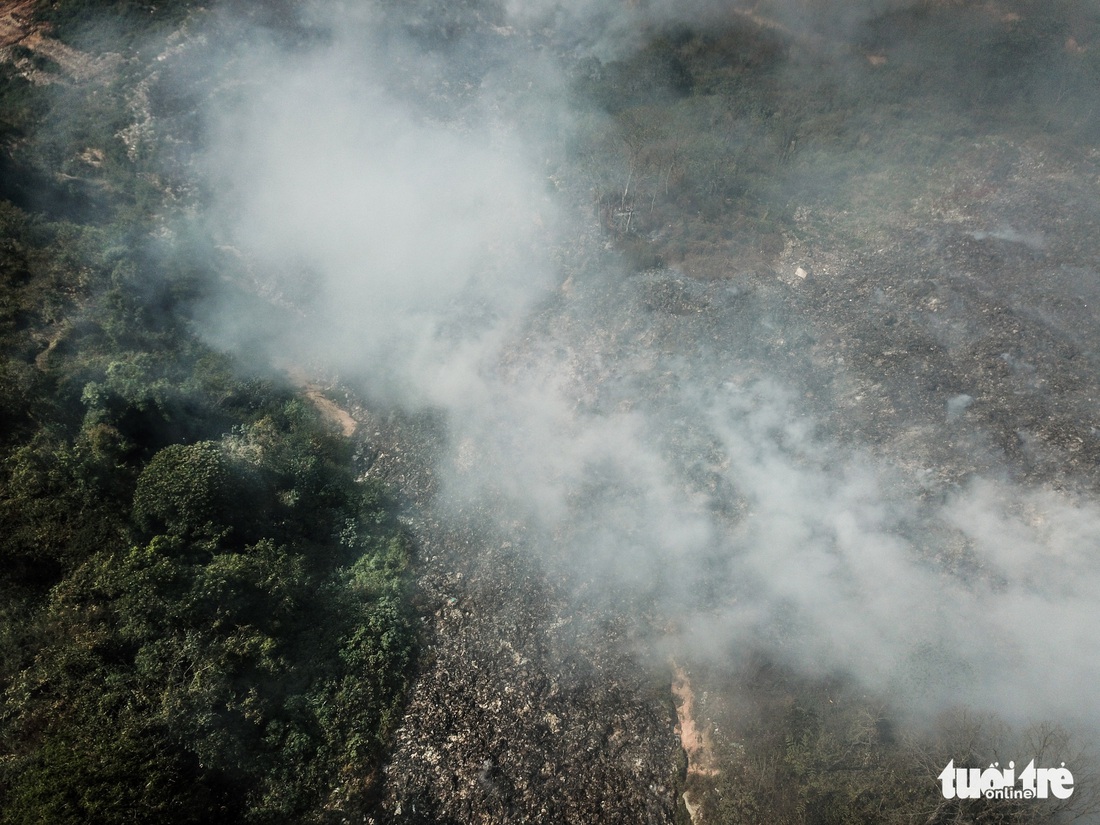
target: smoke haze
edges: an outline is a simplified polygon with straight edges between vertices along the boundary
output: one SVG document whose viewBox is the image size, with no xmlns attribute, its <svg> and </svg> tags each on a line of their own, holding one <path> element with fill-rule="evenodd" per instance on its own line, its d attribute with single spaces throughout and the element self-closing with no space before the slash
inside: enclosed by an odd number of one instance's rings
<svg viewBox="0 0 1100 825">
<path fill-rule="evenodd" d="M 464 9 L 448 38 L 435 43 L 429 12 L 373 5 L 355 14 L 318 5 L 311 12 L 322 33 L 303 56 L 259 44 L 239 58 L 245 78 L 230 107 L 212 110 L 211 176 L 218 181 L 222 239 L 242 255 L 263 293 L 296 308 L 292 328 L 270 329 L 243 302 L 212 303 L 206 321 L 212 338 L 228 348 L 262 344 L 268 356 L 335 369 L 380 404 L 441 412 L 449 433 L 438 463 L 440 507 L 488 511 L 542 563 L 574 578 L 590 597 L 633 606 L 657 604 L 666 624 L 652 630 L 652 646 L 721 660 L 744 647 L 761 647 L 801 672 L 842 672 L 920 712 L 966 703 L 1024 722 L 1039 717 L 1094 724 L 1091 690 L 1100 676 L 1100 507 L 1072 492 L 1021 483 L 981 437 L 959 438 L 959 450 L 977 450 L 984 475 L 945 481 L 935 468 L 844 437 L 821 393 L 806 401 L 819 379 L 803 356 L 777 356 L 773 341 L 817 333 L 767 293 L 730 281 L 691 281 L 674 270 L 630 274 L 604 245 L 583 178 L 569 170 L 568 144 L 604 114 L 574 107 L 555 52 L 608 59 L 630 52 L 655 28 L 672 24 L 711 25 L 729 11 L 724 4 L 544 3 Z M 904 2 L 838 3 L 772 3 L 753 10 L 791 31 L 842 37 Z M 968 404 L 956 401 L 944 414 L 944 428 L 965 419 Z M 837 385 L 848 381 L 844 364 L 834 364 Z"/>
</svg>

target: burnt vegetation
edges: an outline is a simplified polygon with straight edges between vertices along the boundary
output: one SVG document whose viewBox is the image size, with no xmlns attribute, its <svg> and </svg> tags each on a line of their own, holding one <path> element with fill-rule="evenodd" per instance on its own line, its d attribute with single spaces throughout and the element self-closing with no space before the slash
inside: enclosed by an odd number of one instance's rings
<svg viewBox="0 0 1100 825">
<path fill-rule="evenodd" d="M 590 56 L 573 67 L 573 89 L 580 103 L 612 116 L 610 122 L 598 118 L 581 143 L 582 164 L 597 195 L 601 218 L 636 267 L 679 266 L 699 277 L 722 277 L 732 259 L 770 261 L 782 250 L 784 235 L 797 231 L 797 208 L 815 207 L 841 194 L 856 170 L 899 159 L 931 165 L 944 162 L 943 151 L 968 138 L 996 130 L 1056 136 L 1058 142 L 1093 145 L 1100 119 L 1093 92 L 1100 81 L 1100 55 L 1080 43 L 1092 43 L 1098 24 L 1096 14 L 1071 3 L 1013 3 L 1000 10 L 932 2 L 919 2 L 866 22 L 842 40 L 796 34 L 734 14 L 705 31 L 676 28 L 656 31 L 644 47 L 604 63 Z"/>
<path fill-rule="evenodd" d="M 735 14 L 707 31 L 657 30 L 643 47 L 604 63 L 591 58 L 575 67 L 572 91 L 593 114 L 576 145 L 577 176 L 655 311 L 706 319 L 707 307 L 685 300 L 699 281 L 729 281 L 753 314 L 806 319 L 755 333 L 737 355 L 750 360 L 756 347 L 770 370 L 803 382 L 807 402 L 840 440 L 872 446 L 879 455 L 927 462 L 956 484 L 988 466 L 990 444 L 1016 478 L 1097 489 L 1094 398 L 1097 349 L 1093 322 L 1051 295 L 1065 287 L 1091 305 L 1095 268 L 1086 260 L 1097 212 L 1077 190 L 1096 172 L 1100 14 L 1072 3 L 973 4 L 920 2 L 866 21 L 841 40 L 772 28 Z M 858 690 L 844 673 L 811 680 L 775 663 L 766 652 L 736 652 L 744 666 L 726 671 L 701 664 L 693 678 L 701 717 L 718 770 L 714 775 L 686 774 L 684 783 L 695 823 L 1039 822 L 1094 816 L 1095 802 L 1083 793 L 1061 807 L 1008 800 L 943 800 L 934 777 L 948 763 L 988 766 L 999 752 L 1055 740 L 1070 751 L 1073 738 L 1050 726 L 1014 731 L 990 717 L 945 716 L 912 724 L 904 710 Z M 1059 158 L 1059 205 L 1031 159 L 1045 148 Z M 1042 239 L 973 229 L 1029 223 L 1061 228 Z M 908 427 L 939 434 L 943 446 L 899 438 Z M 854 374 L 858 392 L 826 376 L 840 363 Z"/>
</svg>

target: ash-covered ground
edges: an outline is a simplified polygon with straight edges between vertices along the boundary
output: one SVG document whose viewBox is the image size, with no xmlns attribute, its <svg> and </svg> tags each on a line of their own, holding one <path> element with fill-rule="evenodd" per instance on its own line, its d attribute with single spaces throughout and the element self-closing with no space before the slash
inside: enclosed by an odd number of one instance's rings
<svg viewBox="0 0 1100 825">
<path fill-rule="evenodd" d="M 934 566 L 936 581 L 997 579 L 999 571 L 942 523 L 939 509 L 976 477 L 992 478 L 1023 495 L 1037 485 L 1090 499 L 1097 489 L 1096 364 L 1095 253 L 1097 157 L 1047 150 L 1034 138 L 1013 145 L 1003 137 L 986 151 L 979 145 L 914 212 L 872 230 L 844 225 L 844 215 L 807 213 L 782 254 L 716 278 L 697 280 L 675 267 L 585 278 L 577 272 L 531 322 L 531 335 L 505 358 L 511 376 L 536 368 L 548 349 L 567 356 L 565 379 L 576 416 L 644 413 L 661 423 L 655 436 L 685 498 L 731 529 L 752 516 L 754 504 L 727 476 L 731 460 L 700 411 L 699 389 L 746 388 L 759 397 L 746 408 L 786 405 L 788 422 L 811 422 L 814 442 L 798 460 L 815 467 L 823 441 L 834 456 L 858 447 L 861 459 L 887 467 L 885 499 L 903 500 L 910 510 L 895 523 L 918 563 Z M 419 600 L 426 648 L 404 719 L 396 732 L 377 820 L 421 822 L 674 822 L 685 762 L 679 750 L 668 663 L 652 646 L 705 665 L 696 688 L 714 693 L 702 714 L 722 706 L 722 689 L 736 681 L 698 639 L 666 645 L 663 634 L 677 635 L 685 611 L 721 626 L 737 582 L 709 545 L 684 559 L 659 559 L 669 582 L 599 581 L 599 573 L 577 565 L 568 528 L 549 538 L 521 520 L 505 523 L 484 504 L 417 518 Z M 431 514 L 440 431 L 436 425 L 362 413 L 370 467 Z M 764 422 L 747 437 L 767 443 L 774 422 Z M 466 459 L 477 462 L 484 453 L 467 444 Z"/>
<path fill-rule="evenodd" d="M 367 399 L 356 409 L 365 473 L 388 480 L 408 501 L 425 649 L 404 716 L 395 730 L 375 822 L 670 822 L 813 821 L 813 811 L 865 821 L 964 821 L 973 811 L 942 806 L 934 776 L 950 757 L 984 763 L 1005 741 L 903 745 L 950 710 L 991 714 L 1020 729 L 1048 721 L 1074 731 L 1086 751 L 1100 726 L 1089 696 L 1099 672 L 1100 516 L 1097 455 L 1100 151 L 1090 133 L 1098 16 L 1028 4 L 850 4 L 844 23 L 815 29 L 809 3 L 769 3 L 770 12 L 649 9 L 639 19 L 615 5 L 585 4 L 555 19 L 474 8 L 440 29 L 427 9 L 381 70 L 338 37 L 337 64 L 356 80 L 319 95 L 331 112 L 304 132 L 292 116 L 333 72 L 328 57 L 304 66 L 299 83 L 242 129 L 263 185 L 239 188 L 241 246 L 276 271 L 286 258 L 310 272 L 303 333 L 275 338 L 273 346 L 335 369 Z M 671 686 L 674 668 L 690 676 L 708 770 L 686 774 Z M 829 715 L 838 703 L 871 720 L 830 740 Z M 1017 808 L 981 813 L 1005 821 L 1039 821 L 1058 812 Z M 1019 54 L 1031 62 L 1010 81 L 997 74 Z M 301 186 L 303 208 L 272 207 Z M 770 770 L 757 745 L 782 743 Z M 424 52 L 436 63 L 400 76 Z M 284 172 L 306 144 L 304 168 Z"/>
</svg>

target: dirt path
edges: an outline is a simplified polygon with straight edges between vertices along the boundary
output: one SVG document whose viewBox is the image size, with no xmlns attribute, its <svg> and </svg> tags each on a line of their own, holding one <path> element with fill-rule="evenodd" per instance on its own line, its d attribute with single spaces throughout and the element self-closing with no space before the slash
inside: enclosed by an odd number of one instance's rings
<svg viewBox="0 0 1100 825">
<path fill-rule="evenodd" d="M 37 0 L 0 0 L 0 60 L 13 62 L 27 78 L 36 83 L 56 82 L 62 76 L 78 81 L 96 80 L 118 64 L 122 58 L 116 54 L 94 56 L 74 48 L 48 35 L 51 27 L 34 19 L 34 11 L 38 4 Z M 56 64 L 62 75 L 31 66 L 27 60 L 16 55 L 13 46 L 20 46 Z"/>
<path fill-rule="evenodd" d="M 338 405 L 324 394 L 324 388 L 319 384 L 310 380 L 301 368 L 293 366 L 286 366 L 285 370 L 292 383 L 303 391 L 305 395 L 318 410 L 325 420 L 337 426 L 344 437 L 350 437 L 355 434 L 358 424 L 349 412 Z"/>
<path fill-rule="evenodd" d="M 713 776 L 718 773 L 713 766 L 713 757 L 710 744 L 705 731 L 700 730 L 696 722 L 694 704 L 695 698 L 689 676 L 683 668 L 673 664 L 674 676 L 671 687 L 672 692 L 676 700 L 677 713 L 681 743 L 688 760 L 688 775 Z"/>
<path fill-rule="evenodd" d="M 714 777 L 719 772 L 714 766 L 715 761 L 707 733 L 699 728 L 695 714 L 695 696 L 688 674 L 685 669 L 673 663 L 673 676 L 671 690 L 675 700 L 681 746 L 687 758 L 687 776 Z M 682 798 L 693 823 L 698 825 L 700 821 L 697 815 L 698 807 L 690 798 L 691 791 L 686 791 Z"/>
<path fill-rule="evenodd" d="M 9 2 L 0 2 L 0 48 L 8 47 L 17 43 L 30 34 L 34 27 L 30 18 L 37 0 L 9 0 Z"/>
<path fill-rule="evenodd" d="M 345 437 L 351 437 L 356 432 L 357 423 L 349 413 L 323 394 L 319 386 L 309 384 L 304 389 L 306 396 L 318 409 L 324 418 L 338 426 Z"/>
</svg>

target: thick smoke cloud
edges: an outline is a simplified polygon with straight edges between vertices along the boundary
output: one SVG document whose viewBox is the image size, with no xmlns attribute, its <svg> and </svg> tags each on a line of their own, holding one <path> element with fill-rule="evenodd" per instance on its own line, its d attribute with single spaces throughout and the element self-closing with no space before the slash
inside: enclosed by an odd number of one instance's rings
<svg viewBox="0 0 1100 825">
<path fill-rule="evenodd" d="M 233 242 L 259 272 L 267 290 L 302 309 L 301 327 L 279 334 L 276 345 L 299 358 L 320 358 L 402 402 L 453 404 L 467 392 L 481 392 L 468 370 L 501 346 L 495 339 L 549 284 L 551 269 L 534 248 L 554 220 L 531 151 L 489 113 L 474 123 L 443 123 L 422 108 L 396 98 L 385 72 L 394 51 L 370 34 L 369 20 L 348 27 L 328 49 L 303 56 L 266 53 L 250 56 L 252 92 L 237 111 L 220 113 L 221 139 L 210 162 L 218 178 L 227 184 L 221 209 L 233 213 Z M 233 309 L 213 322 L 221 337 L 258 334 Z"/>
<path fill-rule="evenodd" d="M 210 309 L 210 334 L 225 345 L 264 333 L 271 357 L 331 365 L 384 403 L 443 410 L 451 437 L 439 461 L 443 506 L 476 506 L 522 528 L 533 555 L 632 604 L 657 602 L 680 630 L 662 643 L 721 658 L 739 646 L 764 645 L 794 667 L 819 674 L 841 670 L 924 710 L 964 701 L 1023 720 L 1037 714 L 1069 720 L 1085 714 L 1099 670 L 1100 508 L 1060 492 L 1024 489 L 1002 479 L 979 480 L 946 495 L 870 453 L 830 442 L 783 379 L 732 353 L 689 347 L 687 337 L 664 340 L 641 309 L 645 279 L 627 280 L 602 253 L 581 205 L 555 194 L 551 171 L 573 120 L 549 61 L 527 47 L 519 29 L 558 25 L 576 31 L 575 48 L 615 51 L 649 23 L 725 14 L 723 5 L 604 4 L 518 4 L 479 29 L 481 39 L 428 48 L 415 27 L 391 27 L 383 10 L 338 22 L 303 56 L 256 48 L 237 104 L 212 115 L 218 130 L 210 165 L 225 187 L 221 205 L 227 239 L 247 260 L 268 295 L 299 308 L 295 329 L 253 330 L 240 304 Z M 769 9 L 787 27 L 813 26 L 824 16 L 847 28 L 898 3 L 785 3 Z M 740 299 L 735 289 L 700 286 L 717 324 Z M 585 249 L 586 268 L 562 269 L 562 248 Z"/>
<path fill-rule="evenodd" d="M 729 462 L 729 479 L 746 498 L 748 514 L 728 532 L 730 580 L 741 582 L 738 595 L 714 617 L 699 616 L 688 625 L 688 641 L 701 650 L 755 644 L 764 639 L 796 665 L 829 674 L 839 666 L 877 688 L 893 692 L 917 712 L 959 705 L 994 709 L 1019 723 L 1038 714 L 1087 724 L 1089 686 L 1098 676 L 1098 636 L 1088 619 L 1100 609 L 1100 564 L 1094 551 L 1100 541 L 1100 507 L 1048 490 L 1026 490 L 1005 481 L 977 480 L 934 505 L 919 506 L 921 487 L 879 461 L 824 445 L 805 429 L 774 431 L 797 414 L 784 394 L 769 392 L 763 402 L 758 387 L 750 403 L 743 388 L 729 392 L 711 412 Z"/>
</svg>

